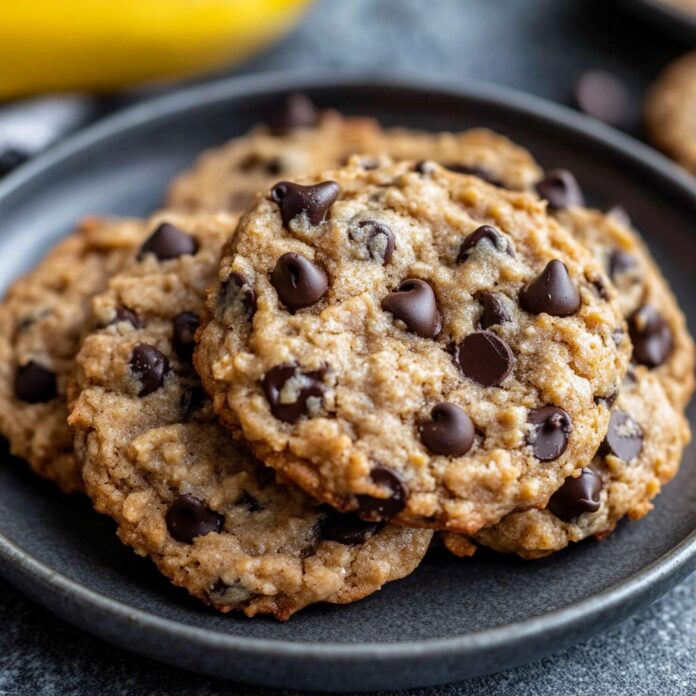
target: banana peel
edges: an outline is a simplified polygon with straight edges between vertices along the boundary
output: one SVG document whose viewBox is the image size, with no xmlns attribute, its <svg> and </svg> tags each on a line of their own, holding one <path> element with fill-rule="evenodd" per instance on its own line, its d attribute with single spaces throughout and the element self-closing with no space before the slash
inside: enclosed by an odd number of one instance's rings
<svg viewBox="0 0 696 696">
<path fill-rule="evenodd" d="M 0 100 L 44 92 L 89 90 L 108 91 L 142 83 L 190 76 L 217 68 L 248 56 L 291 27 L 299 17 L 309 0 L 22 0 L 0 3 L 0 24 L 3 28 L 0 44 Z"/>
</svg>

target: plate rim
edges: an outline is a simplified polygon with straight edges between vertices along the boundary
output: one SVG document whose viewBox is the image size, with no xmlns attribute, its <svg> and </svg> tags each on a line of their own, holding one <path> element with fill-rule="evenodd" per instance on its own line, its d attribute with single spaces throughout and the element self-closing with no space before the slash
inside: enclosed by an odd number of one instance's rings
<svg viewBox="0 0 696 696">
<path fill-rule="evenodd" d="M 633 609 L 658 597 L 696 568 L 696 528 L 674 547 L 645 567 L 598 593 L 551 612 L 488 629 L 448 637 L 388 642 L 316 643 L 278 638 L 253 638 L 190 625 L 142 610 L 103 595 L 51 568 L 0 533 L 0 557 L 9 565 L 0 564 L 0 573 L 14 585 L 17 575 L 39 582 L 43 588 L 67 595 L 88 609 L 102 611 L 114 619 L 176 637 L 186 636 L 200 645 L 231 650 L 244 655 L 314 658 L 339 661 L 361 658 L 380 661 L 452 656 L 512 647 L 542 635 L 547 638 L 570 627 L 599 624 L 602 615 L 616 617 L 626 607 Z M 19 168 L 0 183 L 0 206 L 42 173 L 91 147 L 150 122 L 201 109 L 239 97 L 318 89 L 371 89 L 383 87 L 418 91 L 475 101 L 549 123 L 562 131 L 579 134 L 604 148 L 634 160 L 661 178 L 693 206 L 696 201 L 696 181 L 664 156 L 641 143 L 605 125 L 562 106 L 510 88 L 471 80 L 457 81 L 446 78 L 383 73 L 343 72 L 338 76 L 322 71 L 283 71 L 228 78 L 186 88 L 125 109 L 94 124 Z M 46 606 L 34 592 L 28 592 Z"/>
</svg>

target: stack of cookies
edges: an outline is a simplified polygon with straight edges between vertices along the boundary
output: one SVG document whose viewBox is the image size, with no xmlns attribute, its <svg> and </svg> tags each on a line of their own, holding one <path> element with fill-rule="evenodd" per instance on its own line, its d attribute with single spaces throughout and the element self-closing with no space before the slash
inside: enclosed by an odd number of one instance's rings
<svg viewBox="0 0 696 696">
<path fill-rule="evenodd" d="M 153 561 L 168 579 L 217 609 L 287 618 L 310 603 L 350 603 L 415 570 L 434 540 L 457 556 L 471 556 L 479 545 L 531 559 L 545 556 L 588 537 L 604 538 L 625 515 L 637 520 L 649 511 L 661 485 L 673 477 L 690 434 L 683 412 L 693 390 L 694 349 L 676 300 L 624 212 L 586 209 L 580 187 L 568 171 L 543 172 L 528 152 L 503 137 L 481 128 L 451 135 L 381 128 L 372 120 L 318 112 L 303 97 L 293 97 L 271 123 L 206 154 L 172 185 L 166 207 L 149 220 L 87 218 L 32 271 L 13 285 L 0 308 L 0 426 L 14 453 L 66 491 L 82 491 L 117 524 L 119 539 Z"/>
</svg>

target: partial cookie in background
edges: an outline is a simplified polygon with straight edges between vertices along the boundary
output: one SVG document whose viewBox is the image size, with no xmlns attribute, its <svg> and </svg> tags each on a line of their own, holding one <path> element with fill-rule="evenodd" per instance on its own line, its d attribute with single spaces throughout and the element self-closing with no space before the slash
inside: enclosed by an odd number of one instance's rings
<svg viewBox="0 0 696 696">
<path fill-rule="evenodd" d="M 191 365 L 193 339 L 206 289 L 215 276 L 221 244 L 234 231 L 235 217 L 223 214 L 182 226 L 180 250 L 180 255 L 147 253 L 110 281 L 108 290 L 94 300 L 95 323 L 103 328 L 87 337 L 78 357 L 77 398 L 69 421 L 77 428 L 76 449 L 84 458 L 84 482 L 97 510 L 115 518 L 120 538 L 142 555 L 150 557 L 165 576 L 197 597 L 223 611 L 241 609 L 249 616 L 266 612 L 284 620 L 303 607 L 316 602 L 349 603 L 378 590 L 384 583 L 407 575 L 420 563 L 433 533 L 370 522 L 336 512 L 313 501 L 297 489 L 274 482 L 274 475 L 219 426 Z M 122 307 L 127 307 L 132 317 L 113 322 Z"/>
<path fill-rule="evenodd" d="M 88 218 L 81 223 L 77 231 L 58 243 L 37 266 L 10 287 L 0 307 L 0 431 L 9 441 L 12 453 L 26 460 L 35 472 L 56 482 L 66 493 L 82 489 L 81 468 L 73 453 L 73 436 L 67 424 L 66 391 L 74 370 L 74 358 L 90 315 L 90 299 L 94 294 L 103 290 L 109 277 L 122 266 L 142 240 L 145 232 L 140 221 Z"/>
<path fill-rule="evenodd" d="M 455 174 L 432 162 L 370 162 L 358 156 L 346 167 L 296 184 L 282 181 L 245 214 L 224 253 L 217 286 L 212 290 L 195 362 L 222 420 L 234 430 L 241 430 L 259 458 L 318 498 L 373 519 L 390 518 L 406 524 L 473 532 L 519 507 L 542 505 L 567 477 L 592 458 L 610 419 L 607 400 L 615 396 L 627 367 L 630 345 L 604 273 L 589 253 L 546 213 L 544 204 L 528 194 L 507 192 L 475 177 Z"/>
<path fill-rule="evenodd" d="M 694 115 L 696 111 L 696 51 L 683 55 L 667 67 L 650 89 L 646 97 L 645 110 L 645 121 L 648 134 L 653 143 L 690 171 L 696 174 L 696 130 L 694 126 Z"/>
</svg>

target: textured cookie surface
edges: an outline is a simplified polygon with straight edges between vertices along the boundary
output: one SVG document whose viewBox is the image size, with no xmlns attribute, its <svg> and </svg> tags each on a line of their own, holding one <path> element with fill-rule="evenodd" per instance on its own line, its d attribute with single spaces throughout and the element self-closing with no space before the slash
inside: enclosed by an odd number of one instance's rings
<svg viewBox="0 0 696 696">
<path fill-rule="evenodd" d="M 72 434 L 67 424 L 66 389 L 74 370 L 74 358 L 89 317 L 89 301 L 94 294 L 103 290 L 110 275 L 120 268 L 142 239 L 143 229 L 138 221 L 101 220 L 94 218 L 85 220 L 77 231 L 62 241 L 29 273 L 13 284 L 0 306 L 0 430 L 9 441 L 12 453 L 26 460 L 37 473 L 55 481 L 66 491 L 82 490 L 80 467 L 73 453 Z"/>
<path fill-rule="evenodd" d="M 160 258 L 149 252 L 111 280 L 107 291 L 94 300 L 97 324 L 105 327 L 87 337 L 78 356 L 78 395 L 70 418 L 77 431 L 76 450 L 83 456 L 85 486 L 97 509 L 117 520 L 119 537 L 142 555 L 151 557 L 162 573 L 197 597 L 223 611 L 242 609 L 247 614 L 270 613 L 283 620 L 308 604 L 322 601 L 340 603 L 354 601 L 379 589 L 382 584 L 410 573 L 425 555 L 432 532 L 366 522 L 319 505 L 295 488 L 275 483 L 273 472 L 262 466 L 218 424 L 190 363 L 197 313 L 218 265 L 219 248 L 234 228 L 235 217 L 220 215 L 190 223 L 168 216 L 195 243 L 178 245 L 179 255 Z"/>
<path fill-rule="evenodd" d="M 691 171 L 696 173 L 696 130 L 694 126 L 694 116 L 696 112 L 696 50 L 681 57 L 667 67 L 648 92 L 645 107 L 645 118 L 647 130 L 651 140 L 671 157 Z"/>
<path fill-rule="evenodd" d="M 381 129 L 372 119 L 343 117 L 331 111 L 322 117 L 316 126 L 274 135 L 268 128 L 260 127 L 248 134 L 203 154 L 192 170 L 181 175 L 171 186 L 167 206 L 186 211 L 208 211 L 241 210 L 251 202 L 255 193 L 267 189 L 278 180 L 314 173 L 341 166 L 353 154 L 374 155 L 385 154 L 397 159 L 432 159 L 456 171 L 471 172 L 512 189 L 528 189 L 541 175 L 541 171 L 529 153 L 506 138 L 484 129 L 474 129 L 457 134 L 445 133 L 434 134 L 404 129 Z"/>
<path fill-rule="evenodd" d="M 590 254 L 544 212 L 546 206 L 527 194 L 506 192 L 475 177 L 455 174 L 434 164 L 385 163 L 365 169 L 358 157 L 345 168 L 297 186 L 286 182 L 273 187 L 242 219 L 236 237 L 225 247 L 217 286 L 212 290 L 195 362 L 219 414 L 230 428 L 241 431 L 259 457 L 315 496 L 371 518 L 392 517 L 402 523 L 473 532 L 517 508 L 544 504 L 551 493 L 596 452 L 610 416 L 605 400 L 615 395 L 626 369 L 630 347 L 617 306 L 602 297 L 611 290 Z"/>
</svg>

